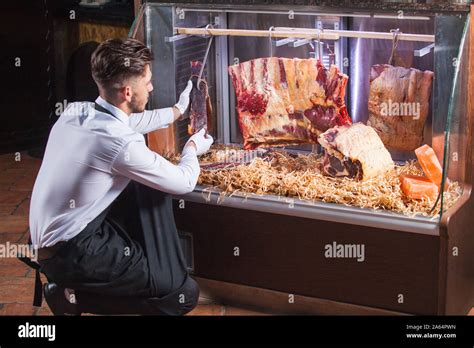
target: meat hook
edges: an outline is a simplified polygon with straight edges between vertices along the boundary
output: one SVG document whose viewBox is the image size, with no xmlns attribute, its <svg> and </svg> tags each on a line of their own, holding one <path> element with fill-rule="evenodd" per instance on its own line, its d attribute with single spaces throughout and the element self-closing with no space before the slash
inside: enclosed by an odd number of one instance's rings
<svg viewBox="0 0 474 348">
<path fill-rule="evenodd" d="M 198 77 L 197 84 L 198 90 L 200 86 L 200 84 L 203 80 L 202 81 L 202 76 L 206 62 L 207 62 L 207 60 L 211 45 L 212 45 L 213 37 L 214 37 L 210 31 L 209 32 L 209 27 L 213 28 L 212 24 L 208 24 L 205 28 L 205 29 L 207 33 L 210 37 L 207 48 L 205 54 L 200 71 Z"/>
</svg>

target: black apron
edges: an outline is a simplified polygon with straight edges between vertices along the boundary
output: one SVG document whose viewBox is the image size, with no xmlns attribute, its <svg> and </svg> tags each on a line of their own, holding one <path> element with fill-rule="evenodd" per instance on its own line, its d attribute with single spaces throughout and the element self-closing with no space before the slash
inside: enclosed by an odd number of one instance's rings
<svg viewBox="0 0 474 348">
<path fill-rule="evenodd" d="M 57 253 L 51 258 L 40 262 L 40 266 L 23 257 L 18 258 L 36 269 L 35 293 L 33 306 L 41 306 L 42 298 L 42 286 L 39 272 L 44 273 L 49 282 L 56 282 L 59 286 L 87 292 L 110 296 L 163 297 L 182 287 L 188 277 L 187 269 L 173 215 L 171 195 L 151 188 L 136 182 L 132 181 L 112 204 L 87 225 L 85 229 L 58 249 Z M 96 104 L 95 109 L 113 115 L 107 110 Z"/>
</svg>

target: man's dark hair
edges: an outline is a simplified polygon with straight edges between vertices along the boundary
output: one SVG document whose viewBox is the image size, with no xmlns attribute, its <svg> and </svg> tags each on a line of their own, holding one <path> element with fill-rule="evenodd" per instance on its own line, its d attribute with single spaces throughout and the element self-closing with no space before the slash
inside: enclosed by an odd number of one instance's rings
<svg viewBox="0 0 474 348">
<path fill-rule="evenodd" d="M 92 75 L 96 83 L 101 86 L 107 88 L 115 88 L 120 87 L 125 79 L 135 76 L 144 76 L 146 67 L 153 59 L 151 51 L 143 43 L 134 39 L 128 38 L 126 39 L 109 39 L 100 44 L 93 53 L 91 59 L 91 65 Z"/>
</svg>

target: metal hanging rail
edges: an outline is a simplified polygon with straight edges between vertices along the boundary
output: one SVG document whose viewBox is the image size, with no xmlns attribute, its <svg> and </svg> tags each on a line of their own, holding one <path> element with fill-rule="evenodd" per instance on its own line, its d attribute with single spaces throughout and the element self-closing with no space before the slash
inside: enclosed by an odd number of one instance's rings
<svg viewBox="0 0 474 348">
<path fill-rule="evenodd" d="M 288 28 L 276 27 L 271 32 L 271 36 L 275 38 L 300 38 L 317 39 L 318 37 L 322 40 L 337 40 L 341 37 L 376 39 L 382 39 L 393 40 L 393 34 L 389 32 L 380 32 L 358 31 L 342 30 L 320 29 L 298 28 Z M 218 29 L 190 28 L 179 27 L 175 28 L 177 34 L 197 35 L 232 36 L 267 37 L 270 35 L 268 30 L 225 29 Z M 408 34 L 404 33 L 400 33 L 398 39 L 406 41 L 431 42 L 435 41 L 434 35 Z"/>
<path fill-rule="evenodd" d="M 341 14 L 337 12 L 315 12 L 295 11 L 291 10 L 287 11 L 272 10 L 274 11 L 266 10 L 249 10 L 232 8 L 226 9 L 222 9 L 212 8 L 211 10 L 199 8 L 186 8 L 176 7 L 176 15 L 183 14 L 187 12 L 201 12 L 224 13 L 238 13 L 261 14 L 270 14 L 302 16 L 339 16 L 343 17 L 366 18 L 382 18 L 386 19 L 409 20 L 431 20 L 430 16 L 410 15 L 405 14 L 401 16 L 397 14 L 391 15 L 379 13 L 365 13 L 359 12 Z"/>
</svg>

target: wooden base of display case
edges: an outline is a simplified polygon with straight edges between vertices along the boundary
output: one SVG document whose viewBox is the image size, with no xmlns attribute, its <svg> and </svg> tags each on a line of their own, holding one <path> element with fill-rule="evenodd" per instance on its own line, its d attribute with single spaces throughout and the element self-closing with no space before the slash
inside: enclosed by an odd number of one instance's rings
<svg viewBox="0 0 474 348">
<path fill-rule="evenodd" d="M 275 315 L 407 315 L 404 313 L 396 312 L 322 299 L 298 295 L 294 295 L 290 297 L 288 293 L 254 287 L 233 283 L 212 280 L 198 277 L 194 277 L 200 286 L 201 294 L 205 294 L 206 298 L 221 304 L 243 307 L 264 312 Z"/>
<path fill-rule="evenodd" d="M 303 298 L 314 304 L 314 313 L 329 314 L 376 314 L 399 313 L 424 315 L 467 314 L 474 304 L 474 264 L 471 259 L 474 252 L 474 235 L 467 227 L 474 225 L 472 213 L 468 217 L 470 204 L 460 201 L 450 216 L 442 221 L 439 229 L 431 233 L 418 233 L 371 227 L 242 209 L 186 201 L 184 210 L 179 207 L 179 201 L 175 200 L 174 212 L 178 230 L 191 236 L 193 273 L 218 297 L 230 304 L 248 305 L 297 313 L 302 311 L 301 306 L 287 305 L 293 298 L 294 303 Z M 250 293 L 259 294 L 270 291 L 259 303 L 258 296 L 244 295 L 239 289 L 250 289 Z M 345 250 L 346 254 L 337 254 L 338 247 L 347 245 L 354 246 Z M 357 246 L 364 253 L 355 254 Z"/>
</svg>

